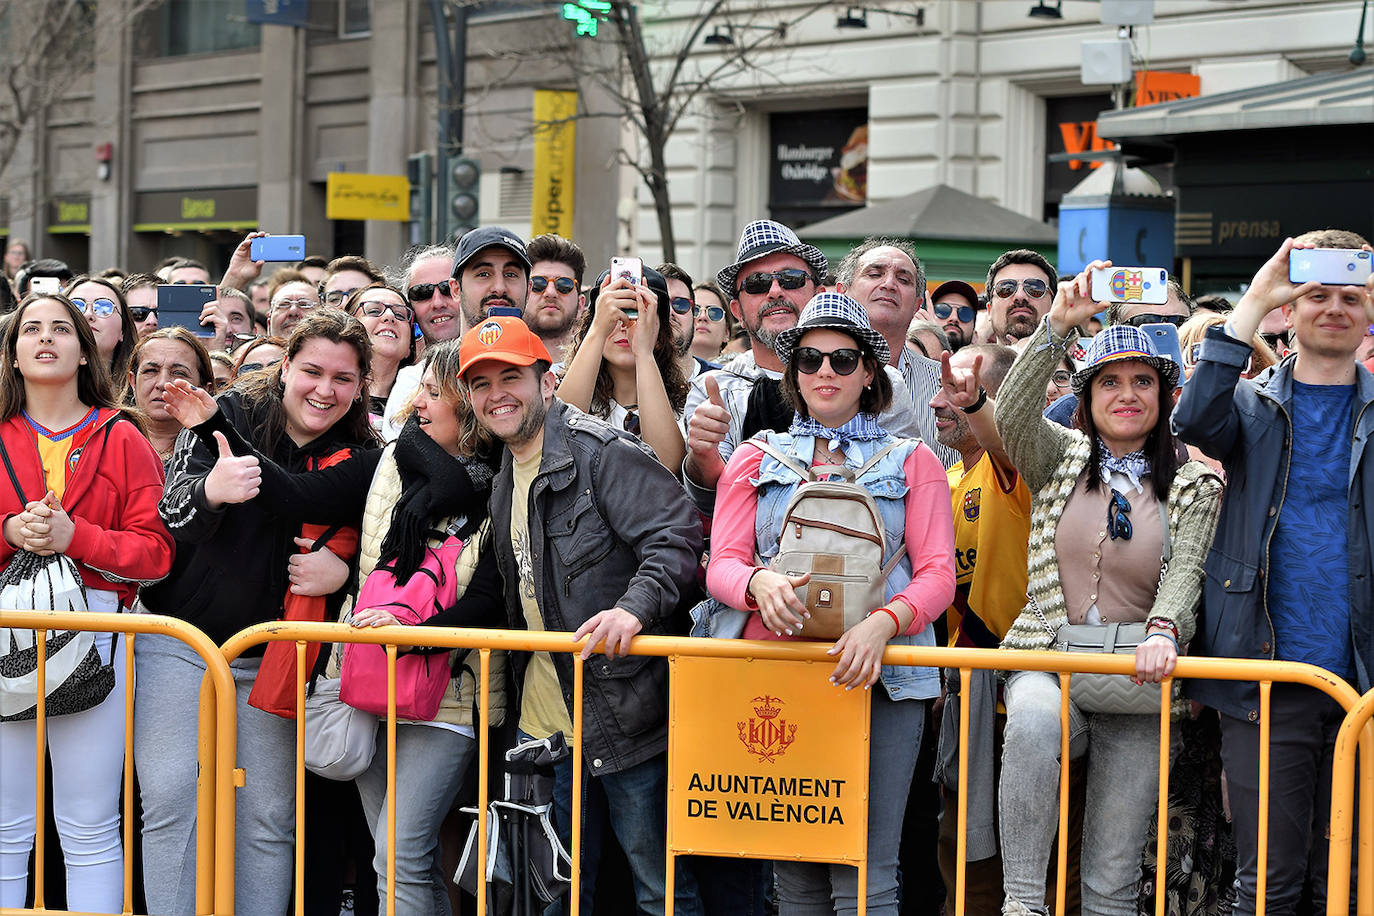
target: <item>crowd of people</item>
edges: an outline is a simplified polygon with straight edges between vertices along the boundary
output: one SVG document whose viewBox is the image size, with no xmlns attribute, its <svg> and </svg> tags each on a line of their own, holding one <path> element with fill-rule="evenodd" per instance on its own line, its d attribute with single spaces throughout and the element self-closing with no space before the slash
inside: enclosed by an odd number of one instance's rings
<svg viewBox="0 0 1374 916">
<path fill-rule="evenodd" d="M 64 554 L 77 564 L 90 608 L 175 616 L 222 643 L 249 625 L 280 619 L 339 620 L 360 628 L 413 622 L 367 600 L 380 574 L 404 585 L 445 555 L 457 592 L 426 624 L 558 631 L 583 644 L 581 911 L 665 912 L 667 660 L 627 653 L 638 634 L 827 642 L 835 662 L 822 673 L 839 690 L 871 690 L 866 888 L 850 866 L 695 857 L 676 860 L 674 909 L 681 914 L 849 913 L 952 912 L 959 833 L 966 835 L 967 914 L 1138 913 L 1166 894 L 1170 913 L 1254 913 L 1258 903 L 1260 690 L 1254 682 L 1196 680 L 1174 685 L 1173 757 L 1191 770 L 1171 795 L 1169 872 L 1152 875 L 1161 693 L 1181 654 L 1311 662 L 1367 691 L 1374 676 L 1374 448 L 1374 287 L 1289 282 L 1293 250 L 1370 248 L 1358 234 L 1327 228 L 1284 241 L 1238 299 L 1196 302 L 1172 279 L 1163 304 L 1094 302 L 1090 272 L 1063 277 L 1035 250 L 1008 250 L 989 266 L 983 295 L 960 278 L 934 284 L 907 240 L 867 238 L 835 265 L 784 224 L 760 219 L 743 227 L 735 258 L 704 283 L 673 263 L 589 274 L 587 256 L 572 240 L 485 227 L 383 267 L 357 255 L 309 259 L 267 274 L 245 237 L 194 322 L 159 326 L 159 287 L 214 282 L 204 264 L 178 257 L 143 273 L 80 274 L 11 243 L 0 288 L 0 443 L 7 466 L 0 559 Z M 347 883 L 354 913 L 386 911 L 388 846 L 395 848 L 395 911 L 449 914 L 445 824 L 477 778 L 478 729 L 498 729 L 506 744 L 572 734 L 575 668 L 569 653 L 515 653 L 491 667 L 489 720 L 479 717 L 476 656 L 418 647 L 449 679 L 435 714 L 399 722 L 393 762 L 383 739 L 352 780 L 307 779 L 306 911 L 337 913 Z M 98 652 L 118 677 L 106 699 L 46 723 L 69 909 L 121 913 L 124 860 L 119 809 L 126 737 L 133 745 L 144 899 L 153 915 L 193 912 L 196 868 L 197 703 L 206 663 L 177 638 L 139 635 L 126 671 L 120 635 L 102 634 Z M 239 729 L 235 896 L 240 913 L 281 914 L 292 902 L 296 812 L 294 674 L 283 702 L 278 659 L 260 649 L 232 661 Z M 1331 756 L 1343 709 L 1316 689 L 1275 683 L 1270 700 L 1266 913 L 1324 910 Z M 828 592 L 779 562 L 794 496 L 813 480 L 851 483 L 876 509 L 880 560 L 859 615 L 830 615 Z M 882 665 L 887 645 L 1062 650 L 1136 629 L 1134 678 L 1095 682 L 1122 699 L 1105 700 L 1077 677 L 1069 699 L 1069 761 L 1060 761 L 1060 679 L 1007 662 L 1005 672 Z M 35 829 L 35 724 L 0 721 L 0 908 L 25 906 Z M 1053 900 L 1061 764 L 1071 767 L 1068 899 Z M 572 844 L 573 773 L 567 760 L 553 770 L 553 822 L 563 846 Z M 310 682 L 339 677 L 342 647 L 312 647 Z M 618 889 L 596 879 L 611 847 L 623 851 L 629 878 Z M 1156 345 L 1158 325 L 1176 326 L 1182 362 Z M 396 767 L 395 838 L 388 837 L 386 772 Z M 965 823 L 958 823 L 959 757 L 968 763 Z M 124 735 L 127 692 L 133 691 L 133 736 Z"/>
</svg>

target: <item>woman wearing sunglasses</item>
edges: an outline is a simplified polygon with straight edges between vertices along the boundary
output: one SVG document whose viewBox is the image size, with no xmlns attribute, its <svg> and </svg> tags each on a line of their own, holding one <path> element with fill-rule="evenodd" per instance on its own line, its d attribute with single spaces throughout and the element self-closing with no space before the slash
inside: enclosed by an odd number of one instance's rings
<svg viewBox="0 0 1374 916">
<path fill-rule="evenodd" d="M 691 351 L 692 355 L 712 363 L 718 361 L 725 345 L 729 340 L 735 328 L 734 316 L 730 314 L 727 299 L 716 284 L 708 281 L 694 286 L 696 308 L 694 337 Z"/>
<path fill-rule="evenodd" d="M 891 403 L 893 389 L 883 369 L 890 357 L 887 341 L 871 327 L 864 309 L 849 296 L 820 292 L 804 309 L 797 324 L 778 335 L 777 352 L 784 366 L 782 390 L 795 412 L 789 431 L 760 433 L 769 445 L 805 467 L 842 465 L 856 471 L 877 459 L 856 481 L 873 494 L 885 527 L 884 559 L 900 557 L 886 581 L 886 603 L 843 634 L 829 650 L 837 664 L 825 674 L 845 690 L 883 685 L 872 693 L 871 722 L 867 913 L 897 913 L 897 856 L 904 812 L 928 703 L 940 692 L 934 668 L 881 667 L 881 655 L 888 644 L 935 645 L 931 624 L 950 606 L 955 588 L 951 499 L 945 470 L 929 448 L 917 440 L 898 440 L 878 425 L 878 417 Z M 739 445 L 719 481 L 707 586 L 714 599 L 738 611 L 734 635 L 760 639 L 806 639 L 806 611 L 795 590 L 806 582 L 760 567 L 779 552 L 779 526 L 789 499 L 802 481 L 800 474 L 750 442 Z M 857 904 L 857 870 L 846 866 L 779 861 L 774 864 L 781 913 L 852 912 Z"/>
<path fill-rule="evenodd" d="M 414 310 L 400 290 L 382 283 L 374 283 L 351 292 L 343 303 L 344 310 L 358 319 L 367 330 L 373 347 L 372 370 L 368 391 L 369 414 L 374 428 L 380 432 L 387 400 L 400 368 L 412 364 L 415 355 Z"/>
<path fill-rule="evenodd" d="M 1110 262 L 1095 262 L 1072 280 L 1060 284 L 1051 308 L 1002 384 L 995 421 L 1007 452 L 1033 493 L 1029 553 L 1030 599 L 1003 641 L 1004 649 L 1055 649 L 1057 628 L 1065 624 L 1146 623 L 1146 636 L 1135 652 L 1135 683 L 1156 683 L 1169 676 L 1193 632 L 1203 576 L 1202 566 L 1214 533 L 1222 489 L 1219 478 L 1198 461 L 1179 464 L 1168 423 L 1179 366 L 1156 353 L 1150 336 L 1135 327 L 1114 325 L 1095 337 L 1070 384 L 1079 401 L 1073 430 L 1042 417 L 1046 385 L 1089 317 L 1101 308 L 1089 298 L 1089 272 Z M 1070 700 L 1071 756 L 1089 751 L 1081 862 L 1083 913 L 1135 914 L 1142 848 L 1157 805 L 1159 714 L 1084 712 L 1077 693 Z M 1006 719 L 999 810 L 1006 915 L 1044 912 L 1047 865 L 1058 819 L 1061 686 L 1055 673 L 1012 672 L 1005 684 Z M 983 398 L 967 384 L 955 405 L 977 411 Z"/>
<path fill-rule="evenodd" d="M 240 377 L 259 370 L 272 367 L 281 362 L 286 352 L 287 340 L 281 337 L 269 335 L 261 335 L 246 343 L 239 349 L 235 359 L 231 381 L 237 381 Z"/>
<path fill-rule="evenodd" d="M 607 270 L 598 279 L 581 328 L 570 352 L 567 368 L 558 393 L 562 400 L 637 436 L 650 446 L 663 465 L 677 475 L 686 453 L 679 420 L 687 397 L 687 386 L 675 354 L 668 311 L 670 307 L 666 280 L 660 272 L 644 267 L 642 284 L 637 285 L 624 278 L 612 278 Z"/>
<path fill-rule="evenodd" d="M 129 313 L 122 291 L 114 281 L 84 275 L 74 278 L 67 287 L 66 294 L 85 315 L 95 336 L 98 348 L 113 384 L 120 385 L 127 375 L 134 346 L 138 340 L 138 330 Z"/>
</svg>

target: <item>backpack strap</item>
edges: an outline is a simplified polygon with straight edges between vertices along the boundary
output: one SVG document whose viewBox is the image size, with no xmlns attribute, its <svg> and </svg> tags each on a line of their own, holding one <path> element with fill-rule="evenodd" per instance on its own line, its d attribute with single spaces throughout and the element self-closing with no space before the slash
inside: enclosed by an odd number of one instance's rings
<svg viewBox="0 0 1374 916">
<path fill-rule="evenodd" d="M 884 458 L 895 449 L 908 440 L 902 439 L 896 439 L 877 452 L 867 461 L 862 465 L 856 473 L 856 479 L 866 473 L 874 467 Z"/>
<path fill-rule="evenodd" d="M 753 445 L 774 458 L 805 480 L 812 480 L 814 475 L 811 469 L 804 467 L 792 457 L 788 456 L 762 438 L 755 438 L 748 441 Z"/>
</svg>

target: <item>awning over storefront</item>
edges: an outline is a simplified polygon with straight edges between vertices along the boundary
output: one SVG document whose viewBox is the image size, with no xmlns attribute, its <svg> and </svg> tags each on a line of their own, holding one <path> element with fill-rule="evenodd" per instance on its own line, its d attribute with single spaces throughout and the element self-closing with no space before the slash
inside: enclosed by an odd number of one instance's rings
<svg viewBox="0 0 1374 916">
<path fill-rule="evenodd" d="M 834 267 L 849 249 L 871 235 L 909 239 L 914 243 L 928 278 L 933 282 L 962 278 L 981 289 L 989 264 L 1003 251 L 1020 247 L 1035 249 L 1053 261 L 1057 253 L 1057 231 L 1051 226 L 946 185 L 938 185 L 906 196 L 870 206 L 807 226 L 798 235 L 821 249 Z"/>
</svg>

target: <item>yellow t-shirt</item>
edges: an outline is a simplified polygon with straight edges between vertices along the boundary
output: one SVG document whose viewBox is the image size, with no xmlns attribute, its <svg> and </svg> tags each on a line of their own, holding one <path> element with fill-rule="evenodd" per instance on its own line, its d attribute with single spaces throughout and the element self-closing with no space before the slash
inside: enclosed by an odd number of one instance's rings
<svg viewBox="0 0 1374 916">
<path fill-rule="evenodd" d="M 551 655 L 547 652 L 531 653 L 524 679 L 519 728 L 534 738 L 544 738 L 561 731 L 571 740 L 572 724 Z M 530 631 L 544 631 L 545 625 L 536 599 L 528 527 L 528 511 L 530 487 L 538 471 L 542 457 L 542 449 L 524 461 L 513 461 L 513 486 L 511 520 L 511 542 L 519 573 L 519 594 L 526 625 Z"/>
<path fill-rule="evenodd" d="M 956 596 L 948 612 L 949 645 L 995 648 L 1026 604 L 1027 570 L 1027 547 L 1030 525 L 1030 494 L 1022 478 L 1012 470 L 1011 490 L 1005 489 L 986 451 L 966 474 L 961 461 L 947 471 L 952 494 L 955 538 Z"/>
<path fill-rule="evenodd" d="M 82 419 L 66 430 L 56 431 L 49 430 L 24 414 L 24 418 L 32 433 L 42 464 L 47 489 L 51 490 L 59 501 L 63 498 L 66 484 L 78 461 L 82 450 L 94 429 L 98 411 L 93 406 Z M 40 500 L 44 494 L 26 494 L 31 500 Z"/>
</svg>

